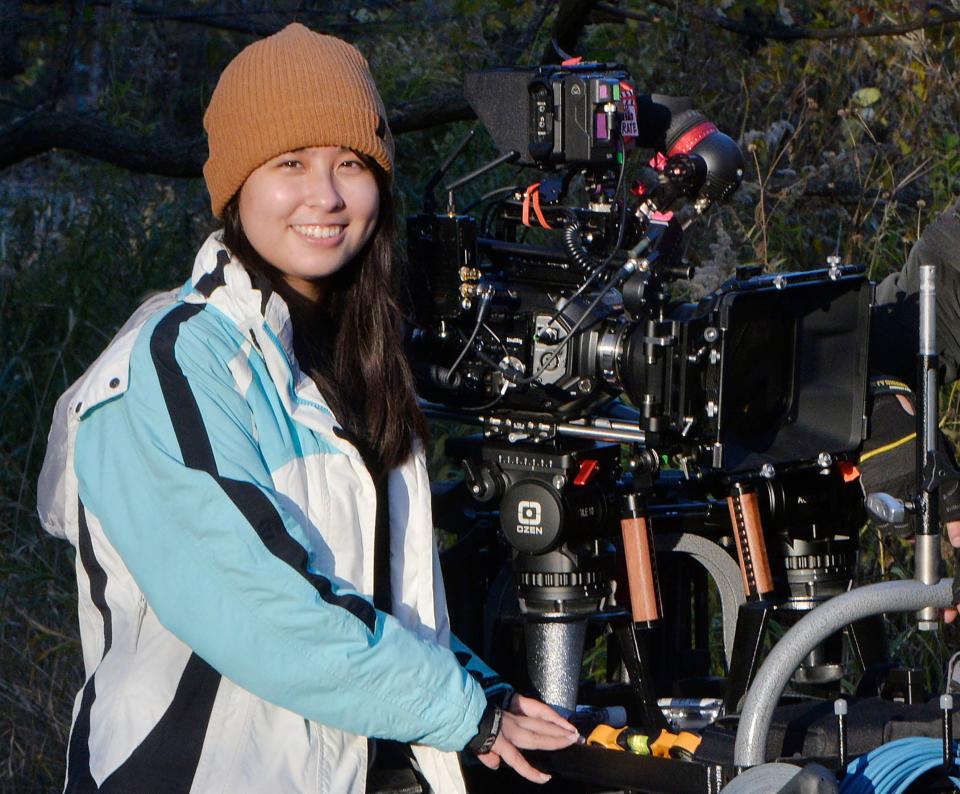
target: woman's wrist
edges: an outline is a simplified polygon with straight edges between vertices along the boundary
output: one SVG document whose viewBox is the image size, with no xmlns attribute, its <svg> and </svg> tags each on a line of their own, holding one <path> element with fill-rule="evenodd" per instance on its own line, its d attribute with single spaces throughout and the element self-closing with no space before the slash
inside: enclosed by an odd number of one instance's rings
<svg viewBox="0 0 960 794">
<path fill-rule="evenodd" d="M 516 690 L 512 688 L 509 688 L 489 699 L 492 702 L 496 702 L 503 711 L 507 712 L 511 711 L 514 697 L 518 694 Z"/>
<path fill-rule="evenodd" d="M 479 722 L 477 733 L 466 745 L 466 749 L 477 755 L 489 753 L 499 734 L 502 722 L 502 708 L 492 699 L 487 704 Z"/>
</svg>

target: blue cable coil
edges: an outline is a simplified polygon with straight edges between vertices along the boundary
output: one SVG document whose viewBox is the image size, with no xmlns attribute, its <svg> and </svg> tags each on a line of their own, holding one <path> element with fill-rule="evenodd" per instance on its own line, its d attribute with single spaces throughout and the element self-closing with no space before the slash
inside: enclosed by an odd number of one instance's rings
<svg viewBox="0 0 960 794">
<path fill-rule="evenodd" d="M 840 785 L 840 794 L 906 794 L 913 783 L 924 774 L 943 765 L 943 742 L 934 738 L 908 737 L 885 744 L 858 758 L 847 766 L 846 774 Z M 960 792 L 960 777 L 950 776 L 955 788 Z M 959 742 L 954 742 L 954 757 L 957 757 Z"/>
</svg>

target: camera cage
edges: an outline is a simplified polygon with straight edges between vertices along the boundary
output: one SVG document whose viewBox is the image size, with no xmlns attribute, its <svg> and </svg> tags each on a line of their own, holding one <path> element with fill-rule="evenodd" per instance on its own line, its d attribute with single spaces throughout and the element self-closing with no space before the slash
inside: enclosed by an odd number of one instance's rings
<svg viewBox="0 0 960 794">
<path fill-rule="evenodd" d="M 567 778 L 647 791 L 714 792 L 737 775 L 732 733 L 717 716 L 739 713 L 759 667 L 770 620 L 796 624 L 856 584 L 857 530 L 864 520 L 861 492 L 847 475 L 866 434 L 867 357 L 873 289 L 862 268 L 831 259 L 820 269 L 771 274 L 751 265 L 697 303 L 672 301 L 669 285 L 693 272 L 682 256 L 682 224 L 670 205 L 685 197 L 697 215 L 735 190 L 743 169 L 737 146 L 682 100 L 638 94 L 625 69 L 601 64 L 494 70 L 466 77 L 465 93 L 501 153 L 493 163 L 447 185 L 447 213 L 426 212 L 408 221 L 416 325 L 410 341 L 413 365 L 429 414 L 482 426 L 482 436 L 448 441 L 448 454 L 463 461 L 466 491 L 449 490 L 436 520 L 461 538 L 445 556 L 452 621 L 461 637 L 481 647 L 495 667 L 555 705 L 574 710 L 585 701 L 596 711 L 626 704 L 628 719 L 648 732 L 705 725 L 704 744 L 697 752 L 653 759 L 578 748 L 539 757 L 538 762 Z M 874 713 L 856 733 L 866 750 L 883 742 L 884 732 L 920 695 L 909 673 L 891 669 L 878 617 L 870 616 L 821 636 L 791 677 L 794 690 L 819 700 L 768 702 L 767 729 L 798 717 L 812 725 L 843 676 L 841 637 L 849 639 L 863 673 L 858 694 L 906 692 L 904 709 Z M 539 180 L 526 190 L 501 190 L 486 224 L 456 212 L 454 193 L 473 178 L 507 162 L 538 168 Z M 720 593 L 727 678 L 710 683 L 704 609 L 710 576 Z M 621 682 L 590 686 L 578 680 L 584 644 L 603 634 Z M 643 145 L 658 148 L 630 212 L 622 172 L 627 152 Z M 525 244 L 523 229 L 534 225 L 563 238 L 558 247 Z M 834 755 L 832 745 L 801 755 L 843 769 L 846 735 Z M 582 207 L 564 202 L 574 175 L 585 175 L 589 197 Z M 429 194 L 453 162 L 452 156 L 431 181 L 424 209 L 437 206 Z M 513 572 L 507 580 L 494 561 L 508 561 Z M 694 699 L 657 697 L 666 690 Z M 929 422 L 929 403 L 917 419 Z"/>
</svg>

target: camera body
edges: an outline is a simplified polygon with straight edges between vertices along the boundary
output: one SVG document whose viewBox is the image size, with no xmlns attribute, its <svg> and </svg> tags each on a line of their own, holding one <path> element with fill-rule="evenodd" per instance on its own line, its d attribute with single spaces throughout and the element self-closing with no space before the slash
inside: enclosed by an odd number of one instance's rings
<svg viewBox="0 0 960 794">
<path fill-rule="evenodd" d="M 500 151 L 518 151 L 520 164 L 543 167 L 570 166 L 604 167 L 617 166 L 638 135 L 636 94 L 628 73 L 621 67 L 587 63 L 564 66 L 543 66 L 531 69 L 499 69 L 467 74 L 464 88 L 465 96 L 492 135 Z"/>
<path fill-rule="evenodd" d="M 681 458 L 685 467 L 729 472 L 758 471 L 764 466 L 811 461 L 858 448 L 865 434 L 865 398 L 872 289 L 861 268 L 841 265 L 795 273 L 764 275 L 755 268 L 740 268 L 736 277 L 699 302 L 672 301 L 666 288 L 680 269 L 677 222 L 650 220 L 643 233 L 657 235 L 658 267 L 636 272 L 597 301 L 598 291 L 575 294 L 587 276 L 558 251 L 548 254 L 478 237 L 476 222 L 469 217 L 419 216 L 410 222 L 411 260 L 423 268 L 415 285 L 421 323 L 412 340 L 413 359 L 421 397 L 471 413 L 547 417 L 553 422 L 569 422 L 602 415 L 610 403 L 624 397 L 638 410 L 637 423 L 648 445 Z M 464 355 L 464 343 L 476 321 L 477 304 L 484 293 L 489 303 L 481 327 Z M 459 357 L 453 378 L 447 375 Z"/>
<path fill-rule="evenodd" d="M 693 272 L 684 258 L 683 225 L 670 206 L 685 197 L 699 213 L 734 190 L 742 174 L 742 157 L 736 144 L 697 111 L 667 98 L 638 94 L 626 71 L 617 66 L 578 63 L 570 66 L 494 70 L 467 75 L 465 93 L 503 155 L 540 169 L 539 181 L 490 205 L 481 219 L 453 211 L 409 218 L 408 235 L 416 324 L 411 350 L 421 396 L 469 415 L 508 418 L 547 427 L 529 438 L 541 441 L 555 434 L 557 424 L 592 421 L 624 397 L 637 411 L 637 427 L 646 446 L 679 458 L 684 470 L 759 471 L 763 466 L 816 461 L 858 448 L 863 438 L 871 289 L 862 269 L 833 262 L 820 270 L 768 275 L 749 267 L 697 304 L 672 299 L 673 285 Z M 624 182 L 625 157 L 638 141 L 656 141 L 661 149 L 633 188 L 637 203 L 630 208 Z M 531 228 L 559 245 L 526 242 Z M 581 205 L 566 200 L 576 182 L 584 191 Z M 515 434 L 516 421 L 500 425 Z"/>
</svg>

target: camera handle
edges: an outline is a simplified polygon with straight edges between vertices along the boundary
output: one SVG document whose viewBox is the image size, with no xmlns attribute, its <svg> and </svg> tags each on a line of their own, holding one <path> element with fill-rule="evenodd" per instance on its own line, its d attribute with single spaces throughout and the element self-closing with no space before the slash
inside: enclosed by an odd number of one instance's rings
<svg viewBox="0 0 960 794">
<path fill-rule="evenodd" d="M 658 704 L 651 667 L 650 632 L 659 622 L 662 616 L 662 605 L 656 563 L 656 557 L 652 528 L 642 495 L 631 492 L 623 497 L 621 507 L 621 527 L 632 620 L 618 621 L 613 627 L 635 700 L 645 727 L 651 731 L 670 727 Z"/>
<path fill-rule="evenodd" d="M 656 624 L 662 616 L 662 605 L 656 565 L 656 561 L 651 523 L 645 514 L 639 495 L 632 493 L 624 497 L 621 525 L 629 591 L 633 621 L 641 627 L 648 628 Z"/>
<path fill-rule="evenodd" d="M 773 581 L 756 491 L 749 488 L 742 483 L 735 483 L 728 498 L 728 505 L 737 551 L 746 603 L 740 606 L 724 702 L 725 713 L 738 713 L 741 702 L 754 677 L 758 668 L 767 626 L 774 604 L 767 598 L 774 590 Z"/>
<path fill-rule="evenodd" d="M 735 483 L 728 499 L 728 503 L 743 581 L 744 592 L 749 601 L 764 600 L 774 589 L 773 582 L 756 491 L 749 488 L 742 483 Z"/>
</svg>

